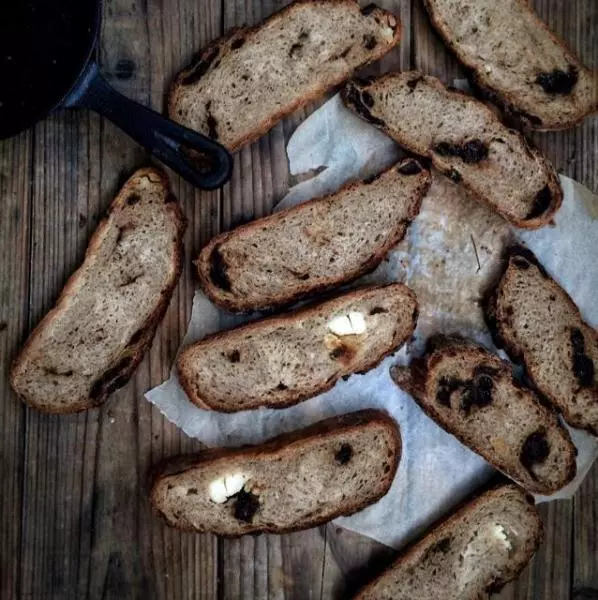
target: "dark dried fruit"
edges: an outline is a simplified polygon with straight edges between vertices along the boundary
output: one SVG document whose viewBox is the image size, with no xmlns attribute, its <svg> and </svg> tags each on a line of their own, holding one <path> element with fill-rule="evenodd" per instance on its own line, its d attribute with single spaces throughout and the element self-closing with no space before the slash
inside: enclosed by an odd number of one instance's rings
<svg viewBox="0 0 598 600">
<path fill-rule="evenodd" d="M 531 473 L 534 465 L 543 463 L 547 458 L 550 452 L 550 448 L 546 438 L 545 430 L 541 429 L 530 434 L 524 443 L 520 455 L 520 461 L 525 468 Z"/>
<path fill-rule="evenodd" d="M 538 261 L 534 254 L 530 250 L 523 246 L 519 245 L 515 245 L 507 248 L 507 257 L 511 258 L 511 262 L 517 267 L 521 269 L 528 269 L 533 264 L 545 278 L 549 277 L 543 266 Z"/>
<path fill-rule="evenodd" d="M 527 215 L 525 219 L 532 219 L 541 216 L 550 208 L 552 201 L 552 194 L 550 189 L 548 185 L 541 190 L 537 193 L 534 199 L 534 202 L 531 209 Z"/>
<path fill-rule="evenodd" d="M 419 174 L 422 170 L 421 166 L 414 160 L 410 160 L 406 162 L 399 166 L 398 172 L 404 175 L 414 175 Z"/>
<path fill-rule="evenodd" d="M 368 5 L 361 9 L 361 14 L 365 16 L 369 15 L 378 8 L 376 4 L 372 3 Z"/>
<path fill-rule="evenodd" d="M 465 386 L 466 382 L 457 378 L 447 377 L 442 377 L 439 381 L 436 395 L 436 399 L 439 404 L 449 407 L 451 406 L 450 400 L 453 393 L 460 388 Z"/>
<path fill-rule="evenodd" d="M 227 274 L 227 267 L 226 262 L 217 245 L 212 252 L 211 259 L 210 277 L 214 285 L 225 291 L 231 291 L 231 284 Z"/>
<path fill-rule="evenodd" d="M 239 351 L 235 349 L 228 356 L 228 360 L 232 363 L 238 363 L 240 360 L 240 353 Z"/>
<path fill-rule="evenodd" d="M 235 495 L 234 514 L 236 519 L 251 523 L 255 514 L 259 508 L 260 505 L 258 496 L 244 490 L 242 490 L 237 494 Z"/>
<path fill-rule="evenodd" d="M 234 50 L 241 48 L 244 44 L 245 42 L 245 38 L 237 38 L 231 45 L 231 49 Z"/>
<path fill-rule="evenodd" d="M 445 538 L 443 538 L 437 542 L 431 547 L 431 551 L 436 552 L 440 552 L 445 554 L 449 551 L 451 544 L 452 540 L 449 536 Z"/>
<path fill-rule="evenodd" d="M 350 85 L 346 89 L 344 98 L 345 102 L 352 106 L 356 113 L 364 119 L 373 124 L 382 127 L 384 126 L 384 122 L 380 119 L 372 115 L 370 109 L 374 103 L 372 96 L 367 92 L 360 92 L 354 85 Z"/>
<path fill-rule="evenodd" d="M 198 489 L 196 488 L 188 488 L 187 493 L 187 495 L 197 495 L 198 493 Z"/>
<path fill-rule="evenodd" d="M 135 193 L 134 193 L 130 195 L 129 195 L 126 201 L 127 205 L 131 206 L 137 204 L 141 199 L 140 195 Z"/>
<path fill-rule="evenodd" d="M 364 35 L 363 38 L 363 43 L 364 47 L 368 50 L 370 50 L 374 49 L 377 45 L 377 40 L 375 36 L 371 35 Z"/>
<path fill-rule="evenodd" d="M 105 372 L 93 385 L 89 394 L 89 397 L 92 402 L 99 400 L 126 384 L 130 376 L 134 366 L 134 360 L 132 356 L 127 356 L 113 367 Z"/>
<path fill-rule="evenodd" d="M 422 81 L 423 80 L 423 76 L 417 76 L 407 82 L 407 87 L 412 91 L 417 87 L 418 83 Z"/>
<path fill-rule="evenodd" d="M 341 447 L 335 456 L 335 459 L 339 464 L 344 465 L 348 463 L 351 460 L 353 453 L 352 447 L 348 444 L 341 444 Z"/>
<path fill-rule="evenodd" d="M 461 399 L 461 408 L 468 414 L 471 410 L 472 406 L 476 406 L 481 408 L 492 404 L 492 393 L 494 385 L 491 375 L 484 372 L 474 372 L 474 376 L 472 380 L 466 387 Z"/>
<path fill-rule="evenodd" d="M 296 43 L 291 46 L 291 47 L 288 53 L 289 57 L 294 58 L 297 56 L 303 46 L 304 45 L 300 43 Z"/>
<path fill-rule="evenodd" d="M 433 147 L 433 151 L 442 156 L 452 156 L 460 158 L 467 164 L 474 164 L 480 162 L 488 157 L 488 148 L 480 139 L 473 139 L 461 145 L 448 142 L 441 142 Z"/>
<path fill-rule="evenodd" d="M 219 54 L 219 48 L 216 46 L 208 49 L 204 55 L 181 80 L 181 85 L 191 85 L 197 82 L 203 77 Z"/>
<path fill-rule="evenodd" d="M 545 73 L 539 73 L 536 79 L 536 83 L 542 87 L 547 94 L 566 95 L 571 93 L 578 81 L 578 71 L 576 67 L 570 66 L 567 72 L 560 69 L 554 69 L 553 71 Z"/>
<path fill-rule="evenodd" d="M 369 315 L 373 315 L 386 313 L 389 311 L 388 310 L 382 307 L 374 307 L 369 311 Z"/>
<path fill-rule="evenodd" d="M 593 361 L 585 352 L 585 340 L 582 332 L 577 328 L 571 328 L 570 337 L 573 353 L 572 357 L 573 371 L 581 387 L 588 387 L 592 386 L 594 382 L 595 370 Z"/>
</svg>

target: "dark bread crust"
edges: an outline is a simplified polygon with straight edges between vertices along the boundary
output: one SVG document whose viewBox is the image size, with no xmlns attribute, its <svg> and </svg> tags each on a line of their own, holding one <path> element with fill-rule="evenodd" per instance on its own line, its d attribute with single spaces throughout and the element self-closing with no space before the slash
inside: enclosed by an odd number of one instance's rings
<svg viewBox="0 0 598 600">
<path fill-rule="evenodd" d="M 309 438 L 316 437 L 320 440 L 330 434 L 343 430 L 363 430 L 374 425 L 384 425 L 392 435 L 396 451 L 391 458 L 392 462 L 382 493 L 367 503 L 357 503 L 347 499 L 332 516 L 321 519 L 315 518 L 306 525 L 282 528 L 266 527 L 251 533 L 288 533 L 313 527 L 342 516 L 347 516 L 359 511 L 383 497 L 388 491 L 394 479 L 401 458 L 402 443 L 399 425 L 386 413 L 375 409 L 367 409 L 343 415 L 329 418 L 302 429 L 282 434 L 260 445 L 249 445 L 238 448 L 217 448 L 204 450 L 199 453 L 164 459 L 152 468 L 150 475 L 150 502 L 153 512 L 168 525 L 184 531 L 196 531 L 191 527 L 186 527 L 170 522 L 157 506 L 156 495 L 156 485 L 165 479 L 206 463 L 223 462 L 241 456 L 259 460 L 263 455 L 275 453 L 279 450 L 290 446 L 301 447 L 309 444 Z M 226 538 L 236 538 L 243 534 L 219 534 Z"/>
<path fill-rule="evenodd" d="M 511 262 L 519 257 L 537 268 L 545 280 L 545 285 L 554 290 L 565 299 L 569 310 L 577 322 L 586 326 L 593 331 L 594 338 L 598 341 L 598 333 L 585 323 L 578 307 L 568 293 L 549 275 L 533 253 L 526 246 L 516 244 L 505 249 L 502 265 L 495 281 L 487 290 L 484 295 L 483 304 L 485 319 L 496 346 L 503 349 L 513 361 L 524 368 L 528 382 L 545 400 L 562 413 L 565 421 L 574 427 L 584 429 L 593 435 L 598 437 L 598 429 L 590 424 L 582 425 L 572 415 L 571 407 L 565 404 L 547 390 L 539 388 L 533 376 L 534 366 L 521 348 L 513 342 L 508 342 L 506 334 L 508 324 L 501 321 L 497 314 L 497 304 L 500 298 L 502 288 L 505 284 Z M 598 403 L 598 391 L 595 387 L 594 395 Z"/>
<path fill-rule="evenodd" d="M 201 287 L 206 295 L 217 305 L 231 312 L 249 312 L 257 310 L 271 310 L 277 307 L 289 305 L 303 298 L 331 290 L 341 284 L 350 282 L 373 271 L 382 261 L 386 255 L 405 235 L 399 235 L 383 244 L 357 269 L 339 276 L 329 277 L 324 283 L 314 284 L 307 281 L 294 293 L 271 295 L 258 305 L 254 302 L 245 300 L 244 296 L 236 296 L 222 291 L 221 287 L 213 281 L 214 252 L 222 244 L 240 234 L 267 226 L 274 227 L 290 214 L 300 214 L 314 204 L 328 201 L 332 197 L 357 189 L 368 184 L 362 181 L 348 183 L 335 192 L 325 196 L 316 198 L 238 227 L 231 231 L 222 233 L 214 238 L 204 247 L 195 263 Z M 422 201 L 431 184 L 431 173 L 424 169 L 414 159 L 405 159 L 378 176 L 378 177 L 394 169 L 399 170 L 404 166 L 415 163 L 422 171 L 415 176 L 421 179 L 414 206 L 405 223 L 405 228 L 418 215 Z"/>
<path fill-rule="evenodd" d="M 490 101 L 499 106 L 503 113 L 519 126 L 529 130 L 542 131 L 552 131 L 570 128 L 580 124 L 587 117 L 598 112 L 598 94 L 593 105 L 588 106 L 586 112 L 573 119 L 564 118 L 560 121 L 547 124 L 538 116 L 518 107 L 511 94 L 507 91 L 492 86 L 486 79 L 481 71 L 480 65 L 468 60 L 466 56 L 459 49 L 459 43 L 452 38 L 450 34 L 440 21 L 434 9 L 434 0 L 423 0 L 429 19 L 435 30 L 439 33 L 447 47 L 466 68 L 474 84 Z M 566 54 L 568 63 L 575 66 L 578 71 L 589 72 L 566 43 L 551 30 L 547 23 L 543 21 L 531 7 L 529 0 L 519 0 L 522 7 L 528 10 L 533 17 L 538 27 L 546 33 L 556 45 L 560 46 Z"/>
<path fill-rule="evenodd" d="M 494 578 L 486 587 L 487 591 L 493 593 L 500 591 L 508 582 L 515 578 L 531 559 L 542 542 L 544 535 L 543 523 L 537 510 L 532 496 L 528 494 L 518 486 L 512 483 L 504 483 L 491 484 L 487 489 L 475 493 L 456 507 L 450 516 L 441 519 L 431 527 L 430 531 L 421 538 L 408 545 L 400 554 L 396 560 L 381 574 L 363 588 L 353 599 L 358 600 L 366 596 L 367 592 L 387 574 L 407 560 L 419 554 L 427 545 L 430 540 L 439 541 L 449 536 L 450 529 L 461 517 L 471 513 L 479 506 L 483 504 L 488 497 L 499 496 L 504 492 L 519 491 L 533 510 L 536 518 L 536 526 L 534 532 L 534 536 L 524 563 L 517 566 L 517 572 L 511 578 L 505 579 Z"/>
<path fill-rule="evenodd" d="M 435 402 L 426 400 L 428 376 L 434 371 L 434 367 L 445 358 L 458 355 L 476 365 L 483 361 L 492 361 L 492 367 L 498 375 L 511 379 L 512 375 L 510 366 L 497 356 L 491 354 L 473 342 L 455 337 L 439 336 L 428 341 L 426 355 L 414 360 L 408 368 L 391 367 L 390 372 L 392 380 L 410 394 L 427 416 L 443 429 L 488 461 L 497 469 L 533 493 L 550 495 L 573 480 L 577 470 L 576 459 L 576 450 L 567 431 L 558 420 L 554 407 L 543 404 L 540 398 L 536 397 L 537 403 L 547 411 L 545 425 L 547 429 L 557 429 L 569 445 L 569 453 L 566 457 L 567 467 L 564 478 L 555 485 L 534 476 L 525 487 L 517 470 L 497 463 L 496 458 L 492 451 L 482 448 L 479 443 L 475 443 L 473 435 L 469 436 L 457 430 L 446 422 L 446 418 L 435 407 Z M 529 392 L 523 386 L 513 379 L 514 386 Z M 519 463 L 519 458 L 516 454 L 513 458 L 513 463 Z"/>
<path fill-rule="evenodd" d="M 475 197 L 515 226 L 524 229 L 536 229 L 550 223 L 561 205 L 563 198 L 563 192 L 556 171 L 550 162 L 522 135 L 518 132 L 510 130 L 519 137 L 527 152 L 537 163 L 541 164 L 547 176 L 547 187 L 550 193 L 550 203 L 539 215 L 524 219 L 516 219 L 511 215 L 504 213 L 487 198 L 475 191 L 466 179 L 459 178 L 458 183 L 462 185 Z M 374 83 L 381 86 L 392 80 L 398 73 L 389 72 L 379 77 L 362 80 L 352 80 L 347 83 L 341 93 L 344 104 L 359 116 L 386 134 L 414 155 L 422 156 L 431 161 L 438 170 L 451 179 L 451 172 L 444 172 L 443 167 L 436 162 L 436 154 L 430 149 L 423 156 L 419 148 L 413 146 L 409 139 L 396 135 L 386 124 L 383 119 L 372 115 L 368 108 L 363 104 L 362 94 L 367 92 L 368 86 Z M 489 122 L 499 121 L 496 113 L 492 108 L 461 90 L 446 87 L 439 79 L 414 72 L 414 81 L 424 81 L 428 85 L 441 90 L 448 96 L 477 105 L 486 111 Z"/>
<path fill-rule="evenodd" d="M 218 332 L 208 336 L 196 344 L 208 344 L 227 336 L 232 331 L 245 333 L 257 331 L 267 325 L 278 324 L 283 325 L 300 321 L 306 317 L 318 312 L 322 304 L 343 305 L 349 301 L 373 290 L 389 289 L 397 293 L 405 294 L 405 298 L 411 301 L 414 305 L 408 337 L 412 334 L 415 329 L 419 313 L 415 293 L 405 285 L 400 283 L 391 283 L 382 285 L 365 287 L 335 296 L 324 303 L 311 304 L 291 312 L 273 316 L 246 324 L 229 331 Z M 177 370 L 179 381 L 189 400 L 201 408 L 208 410 L 214 410 L 231 413 L 237 412 L 233 409 L 228 409 L 220 405 L 211 405 L 210 400 L 204 397 L 199 397 L 195 392 L 190 378 L 183 367 L 183 363 L 185 356 L 183 350 L 177 361 Z M 270 408 L 286 408 L 306 399 L 323 393 L 333 387 L 341 377 L 340 373 L 339 375 L 321 383 L 313 394 L 305 395 L 299 391 L 285 400 L 274 403 L 266 400 L 259 406 Z M 393 340 L 393 344 L 381 355 L 371 357 L 352 367 L 352 373 L 364 373 L 374 368 L 399 348 L 406 341 L 402 338 Z"/>
<path fill-rule="evenodd" d="M 121 189 L 108 208 L 107 213 L 91 236 L 82 265 L 71 275 L 61 292 L 54 308 L 48 312 L 30 335 L 14 361 L 11 370 L 11 385 L 22 401 L 35 409 L 54 414 L 69 414 L 94 408 L 104 403 L 110 394 L 126 384 L 150 347 L 157 328 L 164 316 L 181 273 L 184 254 L 183 237 L 187 224 L 179 203 L 170 191 L 170 184 L 166 173 L 153 167 L 141 168 L 133 174 Z M 157 180 L 166 192 L 167 209 L 177 226 L 175 261 L 173 275 L 163 290 L 153 311 L 122 351 L 117 359 L 96 381 L 93 387 L 94 394 L 78 404 L 71 404 L 65 407 L 60 405 L 52 406 L 46 404 L 42 407 L 23 394 L 19 393 L 15 378 L 15 372 L 31 351 L 42 331 L 54 321 L 71 296 L 76 293 L 76 288 L 81 272 L 86 260 L 94 255 L 102 240 L 104 232 L 110 227 L 109 216 L 124 207 L 136 179 L 145 177 Z"/>
<path fill-rule="evenodd" d="M 300 4 L 315 4 L 316 0 L 295 0 L 288 5 L 253 27 L 234 28 L 222 37 L 213 41 L 196 55 L 193 60 L 193 64 L 178 74 L 171 84 L 167 102 L 169 116 L 175 120 L 178 103 L 178 96 L 185 85 L 185 81 L 194 71 L 200 65 L 206 61 L 210 63 L 208 68 L 218 68 L 212 66 L 215 56 L 221 56 L 234 50 L 233 46 L 236 41 L 244 38 L 246 43 L 252 41 L 261 28 L 277 20 L 282 20 Z M 326 92 L 349 78 L 352 74 L 347 74 L 331 79 L 312 93 L 307 94 L 288 105 L 273 113 L 266 122 L 228 147 L 229 152 L 234 152 L 258 139 L 265 134 L 277 123 L 284 118 L 310 102 L 316 100 Z M 380 44 L 372 50 L 370 59 L 359 66 L 362 67 L 375 61 L 383 56 L 399 43 L 401 35 L 401 24 L 398 18 L 391 13 L 372 4 L 368 8 L 368 14 L 384 22 L 390 19 L 394 22 L 394 42 L 387 47 Z M 326 0 L 345 5 L 356 12 L 360 11 L 359 4 L 354 0 Z"/>
</svg>

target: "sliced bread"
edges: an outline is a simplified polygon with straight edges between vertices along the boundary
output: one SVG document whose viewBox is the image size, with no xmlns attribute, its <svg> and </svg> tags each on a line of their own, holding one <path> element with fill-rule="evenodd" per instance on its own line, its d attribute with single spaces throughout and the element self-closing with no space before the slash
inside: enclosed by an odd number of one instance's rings
<svg viewBox="0 0 598 600">
<path fill-rule="evenodd" d="M 343 98 L 346 105 L 359 115 L 381 129 L 400 144 L 416 154 L 430 158 L 437 169 L 454 181 L 460 183 L 478 199 L 486 204 L 515 226 L 531 229 L 540 227 L 550 222 L 562 201 L 562 191 L 554 168 L 521 134 L 504 126 L 493 111 L 481 102 L 459 91 L 447 89 L 438 79 L 416 72 L 389 73 L 379 78 L 365 81 L 357 80 L 348 83 L 343 92 Z"/>
<path fill-rule="evenodd" d="M 473 72 L 475 82 L 489 93 L 506 111 L 532 129 L 553 130 L 571 127 L 598 110 L 598 77 L 582 63 L 536 14 L 528 0 L 424 0 L 432 23 L 459 60 Z"/>
<path fill-rule="evenodd" d="M 586 430 L 598 436 L 598 332 L 584 322 L 578 308 L 570 297 L 548 274 L 530 250 L 521 246 L 514 246 L 507 250 L 503 270 L 496 285 L 488 292 L 485 303 L 486 319 L 498 346 L 502 346 L 512 359 L 524 365 L 528 377 L 538 390 L 562 413 L 564 418 L 571 426 Z"/>
<path fill-rule="evenodd" d="M 555 413 L 543 405 L 535 394 L 513 379 L 511 367 L 496 356 L 479 346 L 459 338 L 432 338 L 424 356 L 413 361 L 409 368 L 393 367 L 390 372 L 393 380 L 410 394 L 427 414 L 443 428 L 483 457 L 530 492 L 549 495 L 571 482 L 576 472 L 576 450 L 567 431 L 560 423 Z"/>
<path fill-rule="evenodd" d="M 231 311 L 250 311 L 288 304 L 304 296 L 325 290 L 354 279 L 375 268 L 383 259 L 387 252 L 403 238 L 409 224 L 418 214 L 422 199 L 431 184 L 430 174 L 412 159 L 407 159 L 373 179 L 347 185 L 332 195 L 314 200 L 258 220 L 216 237 L 203 249 L 196 263 L 202 288 L 212 301 Z"/>
<path fill-rule="evenodd" d="M 166 461 L 156 468 L 150 497 L 154 510 L 170 525 L 181 529 L 230 536 L 265 532 L 280 533 L 312 527 L 342 515 L 354 513 L 375 502 L 387 493 L 393 480 L 401 455 L 401 441 L 399 427 L 384 412 L 365 410 L 325 420 L 305 429 L 282 435 L 262 445 L 235 449 L 209 450 L 199 454 Z"/>
<path fill-rule="evenodd" d="M 402 283 L 359 289 L 295 312 L 269 318 L 211 336 L 184 349 L 179 356 L 177 364 L 179 379 L 190 400 L 199 406 L 223 412 L 232 412 L 260 407 L 283 408 L 328 390 L 342 377 L 372 369 L 386 356 L 400 347 L 412 335 L 417 319 L 417 303 L 414 293 Z"/>
<path fill-rule="evenodd" d="M 193 64 L 178 75 L 172 84 L 169 100 L 169 115 L 175 121 L 211 137 L 233 151 L 255 140 L 272 128 L 281 119 L 351 76 L 354 70 L 381 57 L 400 42 L 400 26 L 397 17 L 373 5 L 361 9 L 355 0 L 297 0 L 256 27 L 235 29 L 226 36 L 215 41 L 199 53 Z"/>
<path fill-rule="evenodd" d="M 481 600 L 487 598 L 517 576 L 532 558 L 542 539 L 543 525 L 532 499 L 516 486 L 511 484 L 500 486 L 485 493 L 466 504 L 452 516 L 432 529 L 426 536 L 401 554 L 387 570 L 355 596 L 355 600 Z"/>
<path fill-rule="evenodd" d="M 66 413 L 89 409 L 102 403 L 110 393 L 126 383 L 150 346 L 157 326 L 162 319 L 181 271 L 185 222 L 178 203 L 171 194 L 166 176 L 152 167 L 137 171 L 126 183 L 110 206 L 107 217 L 101 222 L 91 239 L 83 263 L 68 281 L 55 306 L 32 333 L 12 366 L 11 385 L 25 402 L 40 410 L 53 413 Z"/>
</svg>

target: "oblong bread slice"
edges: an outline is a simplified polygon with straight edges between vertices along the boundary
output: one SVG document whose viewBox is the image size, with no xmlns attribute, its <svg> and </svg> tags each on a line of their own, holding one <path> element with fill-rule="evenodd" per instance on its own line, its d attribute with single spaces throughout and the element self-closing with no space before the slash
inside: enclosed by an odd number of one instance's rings
<svg viewBox="0 0 598 600">
<path fill-rule="evenodd" d="M 490 490 L 462 506 L 455 514 L 434 527 L 426 536 L 402 553 L 390 567 L 355 596 L 355 600 L 481 600 L 498 591 L 508 582 L 515 578 L 531 560 L 543 537 L 543 524 L 532 499 L 515 485 L 507 484 Z"/>
<path fill-rule="evenodd" d="M 265 319 L 214 335 L 189 346 L 182 351 L 177 362 L 179 379 L 190 400 L 199 406 L 223 412 L 231 412 L 262 407 L 280 408 L 286 407 L 330 389 L 342 377 L 374 368 L 385 356 L 397 350 L 411 335 L 417 322 L 417 303 L 414 293 L 403 284 L 390 284 L 359 289 L 295 312 Z"/>
<path fill-rule="evenodd" d="M 403 238 L 409 224 L 418 214 L 422 199 L 431 184 L 430 173 L 411 158 L 368 180 L 349 184 L 329 196 L 318 198 L 242 226 L 217 236 L 202 250 L 196 263 L 202 288 L 212 301 L 230 311 L 239 312 L 255 310 L 288 304 L 304 296 L 325 290 L 354 279 L 374 269 L 383 259 L 387 252 Z"/>
<path fill-rule="evenodd" d="M 151 344 L 157 326 L 162 319 L 181 271 L 183 250 L 182 239 L 186 224 L 178 203 L 171 193 L 166 175 L 152 167 L 137 171 L 125 184 L 90 240 L 83 263 L 68 281 L 56 304 L 32 333 L 12 366 L 11 385 L 22 399 L 35 408 L 50 413 L 67 413 L 89 409 L 102 403 L 112 391 L 124 385 L 133 373 Z"/>
<path fill-rule="evenodd" d="M 565 421 L 573 427 L 583 429 L 598 437 L 598 332 L 584 321 L 578 308 L 567 293 L 545 270 L 531 251 L 523 246 L 513 246 L 507 250 L 502 271 L 496 284 L 488 293 L 485 303 L 486 318 L 497 345 L 504 348 L 513 361 L 523 364 L 528 377 L 534 385 L 563 415 Z"/>
<path fill-rule="evenodd" d="M 530 128 L 538 130 L 555 130 L 571 127 L 598 110 L 598 78 L 596 73 L 585 67 L 579 59 L 534 11 L 529 0 L 423 0 L 434 26 L 460 61 L 473 72 L 475 82 L 510 114 Z"/>
<path fill-rule="evenodd" d="M 262 445 L 233 449 L 209 450 L 194 456 L 187 456 L 165 461 L 155 469 L 150 498 L 154 510 L 171 526 L 186 530 L 230 536 L 264 532 L 280 533 L 312 527 L 342 515 L 352 514 L 375 502 L 387 493 L 394 478 L 401 455 L 401 439 L 398 425 L 383 412 L 372 410 L 365 410 L 325 420 L 302 430 L 282 435 Z"/>
<path fill-rule="evenodd" d="M 400 25 L 397 17 L 371 4 L 362 10 L 355 0 L 297 0 L 255 27 L 236 29 L 202 50 L 192 64 L 178 75 L 171 86 L 169 101 L 169 116 L 185 126 L 209 136 L 234 151 L 263 135 L 281 119 L 351 76 L 354 70 L 383 56 L 400 42 Z"/>
<path fill-rule="evenodd" d="M 438 424 L 530 492 L 548 495 L 563 487 L 573 479 L 576 473 L 576 450 L 566 429 L 561 425 L 555 412 L 543 405 L 535 393 L 519 384 L 513 377 L 511 367 L 497 356 L 472 342 L 451 338 L 433 338 L 425 355 L 413 361 L 408 368 L 392 367 L 391 372 L 392 379 L 410 394 L 427 414 Z"/>
<path fill-rule="evenodd" d="M 507 128 L 490 108 L 483 103 L 459 91 L 447 89 L 438 79 L 414 71 L 389 74 L 365 81 L 356 80 L 348 83 L 343 92 L 343 100 L 348 107 L 414 153 L 429 158 L 438 170 L 470 191 L 473 195 L 515 226 L 531 229 L 540 227 L 549 223 L 562 203 L 562 190 L 555 170 L 537 149 L 533 148 L 519 132 Z"/>
</svg>

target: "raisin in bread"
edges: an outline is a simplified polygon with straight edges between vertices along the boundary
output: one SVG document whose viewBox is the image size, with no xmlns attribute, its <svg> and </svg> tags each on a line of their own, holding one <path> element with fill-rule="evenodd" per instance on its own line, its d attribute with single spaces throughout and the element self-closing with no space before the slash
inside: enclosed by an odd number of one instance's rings
<svg viewBox="0 0 598 600">
<path fill-rule="evenodd" d="M 185 222 L 176 199 L 171 194 L 166 176 L 155 168 L 141 169 L 129 179 L 111 205 L 107 215 L 91 238 L 83 263 L 68 281 L 55 306 L 32 333 L 12 366 L 11 385 L 23 400 L 39 410 L 55 413 L 68 413 L 87 409 L 101 404 L 110 393 L 126 383 L 150 346 L 157 326 L 162 319 L 181 271 Z"/>
<path fill-rule="evenodd" d="M 154 510 L 170 525 L 181 529 L 230 536 L 264 532 L 279 533 L 313 527 L 342 515 L 354 513 L 375 502 L 387 493 L 393 480 L 401 456 L 401 441 L 399 428 L 384 412 L 365 410 L 338 417 L 333 417 L 301 430 L 280 436 L 262 445 L 235 449 L 208 450 L 197 455 L 168 460 L 156 467 L 150 497 Z"/>
<path fill-rule="evenodd" d="M 430 186 L 430 173 L 409 158 L 374 178 L 361 182 L 349 184 L 334 194 L 314 200 L 258 220 L 216 237 L 203 249 L 196 263 L 202 288 L 212 301 L 231 311 L 250 311 L 288 304 L 304 296 L 325 290 L 354 279 L 373 269 L 381 262 L 388 251 L 402 239 L 410 222 L 417 216 L 422 199 Z"/>
<path fill-rule="evenodd" d="M 351 76 L 354 70 L 381 57 L 398 44 L 400 37 L 399 19 L 372 4 L 362 10 L 355 0 L 297 0 L 255 27 L 235 29 L 226 36 L 215 41 L 199 53 L 193 64 L 179 74 L 172 84 L 169 99 L 169 115 L 174 120 L 219 141 L 230 150 L 234 151 L 263 135 L 281 119 Z"/>
<path fill-rule="evenodd" d="M 484 493 L 463 506 L 450 517 L 433 528 L 425 537 L 403 552 L 387 570 L 355 596 L 355 600 L 483 600 L 517 576 L 532 558 L 542 539 L 543 525 L 532 499 L 515 485 L 502 485 Z"/>
<path fill-rule="evenodd" d="M 201 407 L 224 412 L 232 412 L 262 407 L 281 408 L 294 404 L 328 390 L 342 377 L 372 369 L 386 356 L 396 350 L 411 336 L 417 322 L 417 303 L 414 293 L 403 284 L 390 284 L 359 289 L 297 311 L 261 320 L 211 336 L 187 347 L 180 354 L 177 363 L 179 379 L 190 400 Z"/>
<path fill-rule="evenodd" d="M 503 270 L 496 285 L 488 292 L 485 303 L 486 318 L 498 346 L 502 346 L 514 361 L 522 363 L 531 382 L 562 413 L 564 418 L 571 426 L 586 430 L 598 436 L 598 332 L 583 321 L 578 308 L 570 297 L 548 274 L 530 250 L 521 246 L 514 246 L 507 250 Z"/>
<path fill-rule="evenodd" d="M 391 368 L 391 376 L 397 384 L 411 394 L 424 411 L 445 430 L 452 434 L 530 492 L 547 495 L 554 493 L 572 480 L 576 472 L 576 450 L 569 435 L 552 410 L 542 405 L 537 395 L 513 379 L 511 367 L 493 354 L 471 342 L 455 338 L 438 337 L 430 339 L 426 355 L 413 361 L 408 368 L 395 367 Z"/>
<path fill-rule="evenodd" d="M 472 72 L 475 82 L 512 116 L 530 128 L 541 130 L 553 130 L 571 127 L 598 110 L 598 78 L 594 72 L 584 66 L 581 62 L 535 13 L 528 0 L 423 0 L 434 26 L 457 57 Z"/>
<path fill-rule="evenodd" d="M 430 158 L 437 169 L 454 181 L 460 183 L 475 196 L 516 227 L 533 229 L 548 224 L 562 203 L 562 190 L 554 168 L 520 133 L 507 128 L 485 104 L 459 91 L 447 89 L 438 79 L 415 72 L 389 73 L 377 79 L 357 80 L 348 83 L 343 92 L 343 98 L 346 105 L 360 116 L 381 129 L 400 144 L 416 154 Z"/>
</svg>

